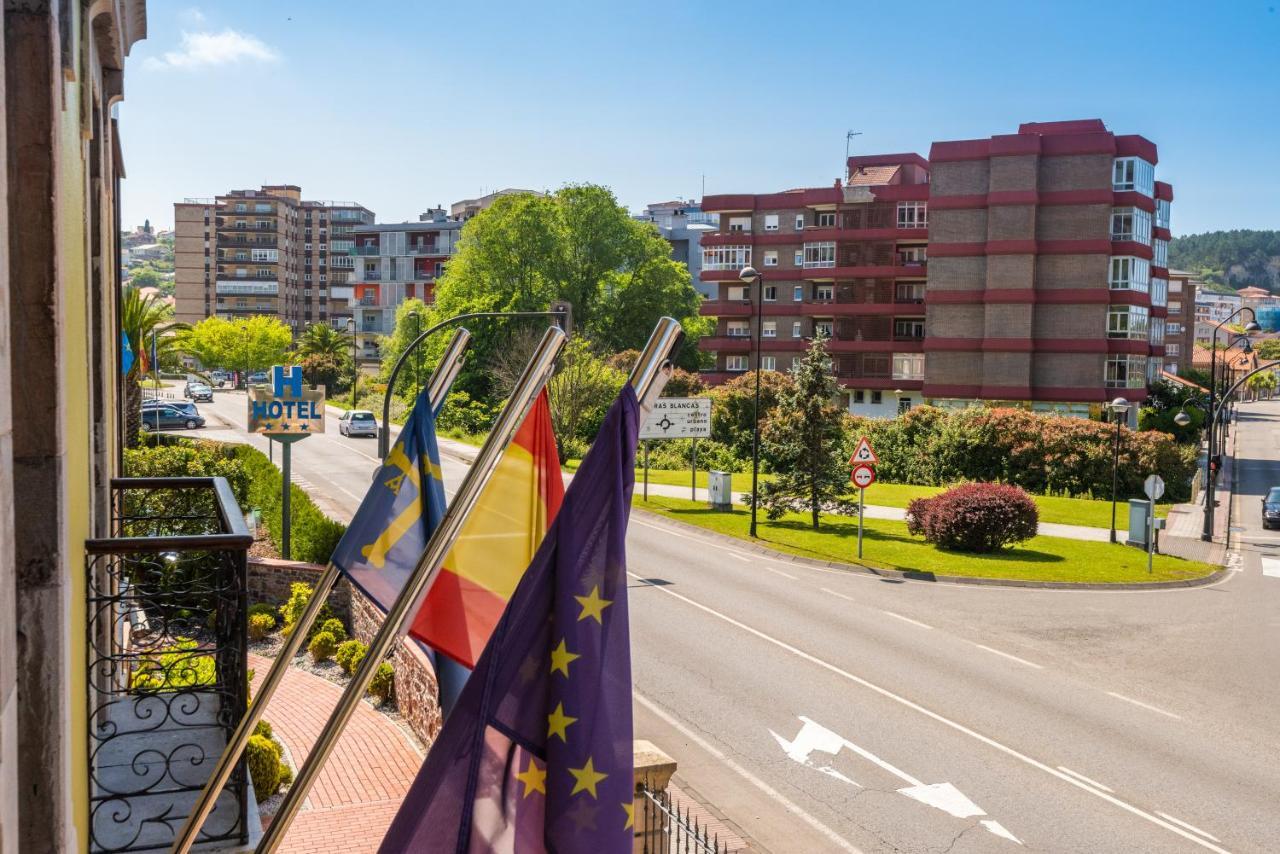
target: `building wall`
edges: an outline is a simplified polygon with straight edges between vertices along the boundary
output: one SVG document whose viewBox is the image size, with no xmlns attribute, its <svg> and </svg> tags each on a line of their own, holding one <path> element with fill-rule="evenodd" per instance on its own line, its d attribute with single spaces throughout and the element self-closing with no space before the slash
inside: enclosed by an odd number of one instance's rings
<svg viewBox="0 0 1280 854">
<path fill-rule="evenodd" d="M 10 346 L 7 322 L 0 321 L 0 851 L 18 851 L 18 695 L 16 649 L 16 574 L 14 570 L 12 390 Z M 0 259 L 0 318 L 9 318 L 9 264 Z M 7 133 L 0 133 L 0 198 L 8 199 L 8 172 Z M 0 38 L 0 115 L 7 115 L 4 75 L 5 39 Z M 7 252 L 9 247 L 8 204 L 0 204 L 0 245 Z M 5 7 L 0 4 L 0 31 L 5 30 Z"/>
</svg>

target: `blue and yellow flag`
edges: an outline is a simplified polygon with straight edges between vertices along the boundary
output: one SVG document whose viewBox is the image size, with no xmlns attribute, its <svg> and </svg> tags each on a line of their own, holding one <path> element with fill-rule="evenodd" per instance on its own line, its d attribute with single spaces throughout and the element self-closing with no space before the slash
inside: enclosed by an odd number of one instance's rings
<svg viewBox="0 0 1280 854">
<path fill-rule="evenodd" d="M 382 468 L 378 472 L 346 532 L 334 551 L 332 561 L 355 584 L 385 611 L 391 608 L 407 581 L 433 532 L 441 520 L 446 505 L 432 410 L 427 392 L 424 388 Z"/>
</svg>

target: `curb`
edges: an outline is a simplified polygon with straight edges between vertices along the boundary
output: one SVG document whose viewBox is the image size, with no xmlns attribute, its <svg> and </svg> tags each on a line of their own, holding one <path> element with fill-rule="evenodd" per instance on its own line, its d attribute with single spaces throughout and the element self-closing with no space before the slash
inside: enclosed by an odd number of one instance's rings
<svg viewBox="0 0 1280 854">
<path fill-rule="evenodd" d="M 775 560 L 820 568 L 841 570 L 899 583 L 913 581 L 996 587 L 1088 591 L 1142 591 L 1193 588 L 1211 585 L 1228 576 L 1230 572 L 1224 566 L 1203 577 L 1192 579 L 1152 582 L 1100 583 L 1038 581 L 961 576 L 949 576 L 913 570 L 877 569 L 853 563 L 812 559 L 779 551 L 706 529 L 634 506 L 633 510 L 662 520 L 675 526 L 697 532 L 715 540 L 731 544 L 740 549 L 765 555 Z"/>
</svg>

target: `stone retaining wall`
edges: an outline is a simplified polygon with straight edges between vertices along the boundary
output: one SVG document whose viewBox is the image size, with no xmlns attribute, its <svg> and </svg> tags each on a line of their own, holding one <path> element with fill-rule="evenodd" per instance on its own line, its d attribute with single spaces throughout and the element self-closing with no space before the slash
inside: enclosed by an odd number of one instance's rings
<svg viewBox="0 0 1280 854">
<path fill-rule="evenodd" d="M 395 671 L 395 696 L 398 709 L 407 724 L 425 745 L 430 745 L 438 733 L 442 723 L 438 699 L 438 688 L 434 669 L 426 653 L 415 641 L 407 639 L 396 647 L 390 659 Z M 248 563 L 248 588 L 250 603 L 265 602 L 278 605 L 289 599 L 291 583 L 302 582 L 313 586 L 325 567 L 320 565 L 251 556 Z M 351 637 L 368 644 L 382 624 L 383 616 L 380 610 L 357 589 L 341 578 L 327 597 L 329 606 L 349 627 Z"/>
</svg>

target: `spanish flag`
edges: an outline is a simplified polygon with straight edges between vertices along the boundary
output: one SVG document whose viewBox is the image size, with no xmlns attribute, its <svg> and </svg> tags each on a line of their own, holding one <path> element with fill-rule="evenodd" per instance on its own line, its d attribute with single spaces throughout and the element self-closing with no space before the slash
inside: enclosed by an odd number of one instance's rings
<svg viewBox="0 0 1280 854">
<path fill-rule="evenodd" d="M 535 402 L 462 529 L 411 628 L 412 636 L 469 668 L 473 668 L 516 587 L 560 508 L 564 491 L 547 396 L 545 389 Z"/>
</svg>

